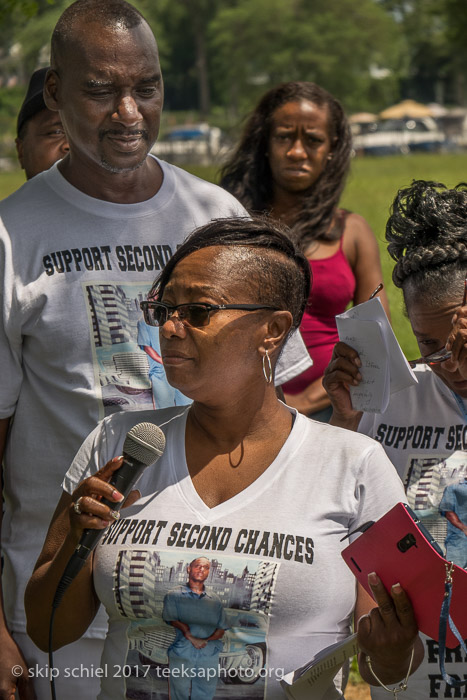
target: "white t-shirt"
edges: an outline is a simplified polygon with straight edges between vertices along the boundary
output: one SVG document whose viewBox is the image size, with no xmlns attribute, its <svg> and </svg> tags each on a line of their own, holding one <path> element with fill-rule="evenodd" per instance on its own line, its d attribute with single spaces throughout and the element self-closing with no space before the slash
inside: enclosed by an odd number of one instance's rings
<svg viewBox="0 0 467 700">
<path fill-rule="evenodd" d="M 175 395 L 167 386 L 154 398 L 147 357 L 138 345 L 137 325 L 142 316 L 139 307 L 160 270 L 191 231 L 215 218 L 247 215 L 244 209 L 229 193 L 161 160 L 163 183 L 156 196 L 137 204 L 119 204 L 95 199 L 74 188 L 60 173 L 56 165 L 31 180 L 0 204 L 0 419 L 14 415 L 4 460 L 4 512 L 2 528 L 3 588 L 6 615 L 10 629 L 25 632 L 23 604 L 24 588 L 40 551 L 57 500 L 63 476 L 85 437 L 104 416 L 116 411 L 165 407 L 165 397 Z M 285 348 L 276 376 L 283 382 L 309 366 L 309 355 L 298 332 Z M 104 635 L 105 619 L 97 621 L 88 635 Z"/>
<path fill-rule="evenodd" d="M 121 451 L 126 434 L 136 423 L 148 421 L 159 424 L 166 434 L 166 450 L 157 464 L 146 469 L 137 486 L 141 496 L 104 535 L 95 553 L 95 588 L 109 615 L 109 632 L 102 661 L 106 674 L 99 699 L 108 700 L 134 696 L 135 689 L 144 687 L 160 699 L 167 698 L 167 672 L 170 646 L 175 642 L 175 631 L 162 618 L 165 594 L 187 583 L 187 564 L 200 556 L 210 559 L 211 568 L 205 589 L 222 600 L 228 628 L 222 639 L 219 662 L 222 671 L 248 662 L 259 679 L 241 694 L 220 678 L 215 697 L 283 698 L 278 677 L 306 662 L 319 650 L 348 635 L 355 601 L 355 580 L 339 554 L 349 541 L 340 541 L 362 523 L 379 518 L 404 497 L 401 483 L 380 446 L 366 437 L 296 415 L 292 431 L 275 460 L 262 475 L 241 493 L 211 509 L 205 504 L 192 485 L 185 458 L 185 427 L 187 408 L 179 408 L 155 412 L 117 414 L 105 419 L 85 441 L 64 481 L 64 489 L 71 494 L 79 482 Z M 132 672 L 131 678 L 118 677 L 120 667 Z M 147 678 L 142 678 L 147 666 Z"/>
<path fill-rule="evenodd" d="M 445 488 L 454 483 L 460 483 L 467 475 L 467 429 L 465 414 L 453 393 L 431 369 L 424 365 L 415 367 L 418 384 L 392 395 L 388 408 L 383 414 L 364 414 L 358 430 L 380 442 L 404 483 L 408 503 L 435 537 L 444 549 L 448 523 L 439 508 Z M 466 692 L 465 688 L 455 690 L 446 685 L 439 670 L 439 652 L 438 643 L 422 635 L 425 648 L 425 656 L 422 664 L 409 680 L 408 690 L 403 694 L 406 700 L 426 700 L 430 698 L 446 698 L 463 697 Z M 449 674 L 462 679 L 467 676 L 467 660 L 458 648 L 446 653 L 446 669 Z M 372 688 L 372 697 L 382 700 L 388 696 L 383 689 Z"/>
</svg>

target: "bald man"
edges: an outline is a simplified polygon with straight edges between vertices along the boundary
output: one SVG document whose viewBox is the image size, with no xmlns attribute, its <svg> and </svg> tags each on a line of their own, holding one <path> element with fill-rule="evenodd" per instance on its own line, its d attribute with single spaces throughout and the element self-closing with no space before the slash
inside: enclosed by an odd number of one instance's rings
<svg viewBox="0 0 467 700">
<path fill-rule="evenodd" d="M 210 560 L 204 557 L 198 557 L 187 566 L 188 580 L 186 584 L 168 592 L 165 597 L 162 616 L 165 621 L 175 627 L 177 631 L 176 639 L 168 650 L 170 674 L 169 678 L 170 700 L 212 700 L 215 694 L 219 675 L 219 655 L 223 646 L 221 641 L 225 631 L 228 627 L 221 601 L 214 593 L 205 591 L 205 582 L 210 572 Z"/>
<path fill-rule="evenodd" d="M 21 699 L 33 697 L 33 686 L 38 698 L 50 699 L 47 655 L 37 650 L 27 636 L 23 605 L 24 589 L 42 546 L 53 509 L 60 496 L 62 479 L 84 438 L 108 412 L 153 406 L 146 356 L 137 345 L 139 306 L 161 268 L 190 231 L 214 218 L 244 215 L 243 207 L 228 193 L 150 155 L 150 150 L 158 135 L 163 101 L 163 84 L 156 40 L 147 22 L 135 8 L 122 0 L 79 0 L 65 10 L 52 33 L 51 68 L 46 74 L 44 98 L 47 108 L 62 121 L 70 149 L 59 163 L 29 179 L 22 188 L 0 203 L 0 455 L 4 463 L 2 543 L 4 620 L 0 615 L 0 699 L 13 697 L 16 688 Z M 107 625 L 103 612 L 80 641 L 56 652 L 57 694 L 60 700 L 97 697 L 99 678 L 64 675 L 82 663 L 87 668 L 98 665 Z"/>
</svg>

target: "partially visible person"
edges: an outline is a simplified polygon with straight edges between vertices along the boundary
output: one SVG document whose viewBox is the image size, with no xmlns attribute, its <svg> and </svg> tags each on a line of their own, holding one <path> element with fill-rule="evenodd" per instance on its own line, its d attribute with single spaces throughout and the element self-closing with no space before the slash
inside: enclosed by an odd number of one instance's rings
<svg viewBox="0 0 467 700">
<path fill-rule="evenodd" d="M 170 700 L 185 700 L 189 698 L 199 698 L 199 700 L 210 700 L 215 696 L 219 675 L 219 655 L 223 645 L 221 641 L 228 626 L 222 603 L 216 594 L 206 591 L 205 582 L 210 573 L 211 563 L 207 557 L 200 557 L 193 560 L 187 568 L 188 579 L 187 583 L 169 591 L 164 598 L 162 616 L 163 620 L 177 629 L 177 637 L 168 650 L 170 675 L 169 680 Z"/>
<path fill-rule="evenodd" d="M 202 226 L 179 247 L 162 272 L 142 307 L 148 324 L 159 328 L 161 351 L 169 382 L 194 401 L 190 406 L 153 411 L 119 413 L 103 420 L 84 442 L 63 483 L 64 490 L 25 597 L 29 633 L 43 649 L 47 646 L 51 602 L 57 583 L 85 527 L 103 529 L 113 523 L 65 595 L 55 617 L 54 640 L 58 647 L 82 636 L 102 601 L 109 613 L 109 630 L 102 660 L 109 667 L 146 663 L 143 656 L 165 664 L 168 636 L 167 621 L 184 620 L 162 602 L 172 584 L 185 581 L 183 561 L 210 561 L 213 571 L 205 583 L 229 604 L 237 622 L 226 629 L 217 603 L 212 618 L 205 613 L 206 600 L 190 595 L 188 627 L 178 627 L 188 642 L 197 619 L 196 645 L 204 644 L 200 637 L 226 638 L 227 650 L 238 650 L 237 664 L 227 652 L 221 661 L 246 679 L 251 668 L 256 698 L 283 699 L 280 676 L 308 661 L 321 649 L 347 637 L 355 614 L 361 650 L 360 671 L 368 682 L 375 683 L 366 658 L 370 656 L 375 674 L 385 683 L 398 682 L 420 663 L 422 652 L 410 603 L 398 584 L 388 594 L 375 574 L 369 578 L 378 606 L 356 583 L 340 554 L 347 540 L 363 522 L 376 519 L 404 498 L 402 486 L 383 449 L 372 439 L 308 419 L 277 399 L 273 380 L 276 361 L 290 331 L 299 326 L 309 293 L 310 267 L 276 223 L 244 219 L 224 219 Z M 112 472 L 122 464 L 121 451 L 127 430 L 140 421 L 157 424 L 165 434 L 166 449 L 155 467 L 146 469 L 118 522 L 99 497 L 118 503 L 123 497 L 107 482 Z M 129 679 L 104 676 L 99 700 L 114 700 L 151 694 L 167 699 L 167 676 L 147 677 L 140 666 Z M 215 697 L 238 698 L 238 685 L 226 684 Z"/>
<path fill-rule="evenodd" d="M 444 549 L 449 545 L 446 520 L 438 510 L 448 508 L 447 500 L 442 501 L 445 487 L 456 482 L 462 489 L 467 475 L 467 307 L 466 301 L 467 251 L 467 186 L 463 183 L 452 189 L 433 181 L 414 181 L 411 186 L 400 190 L 395 198 L 386 230 L 389 252 L 396 262 L 393 273 L 394 284 L 402 290 L 406 311 L 422 356 L 413 361 L 417 384 L 391 395 L 388 409 L 382 414 L 361 413 L 353 410 L 348 387 L 358 385 L 361 380 L 360 360 L 355 350 L 343 343 L 336 344 L 324 381 L 334 408 L 331 423 L 364 433 L 381 443 L 406 487 L 408 502 Z M 440 674 L 438 644 L 425 637 L 425 661 L 415 675 L 406 696 L 408 700 L 451 697 L 452 690 L 447 687 Z M 460 648 L 446 653 L 446 670 L 450 675 L 463 678 L 466 671 L 465 660 Z M 385 694 L 375 690 L 373 696 L 381 699 Z"/>
<path fill-rule="evenodd" d="M 48 169 L 57 161 L 63 158 L 68 153 L 69 148 L 66 136 L 59 113 L 48 109 L 45 103 L 43 93 L 46 75 L 49 70 L 48 66 L 35 71 L 30 78 L 26 95 L 17 118 L 17 137 L 15 141 L 18 159 L 25 173 L 28 180 L 43 171 Z"/>
<path fill-rule="evenodd" d="M 66 7 L 53 32 L 51 46 L 51 67 L 45 78 L 44 99 L 49 110 L 61 121 L 68 137 L 69 151 L 58 163 L 31 178 L 14 194 L 0 202 L 0 456 L 3 460 L 2 582 L 4 615 L 0 614 L 0 693 L 7 697 L 34 691 L 40 700 L 50 698 L 47 658 L 27 636 L 23 601 L 25 585 L 41 547 L 65 471 L 85 437 L 106 413 L 152 405 L 152 395 L 140 389 L 148 382 L 135 327 L 140 316 L 139 300 L 145 298 L 155 276 L 193 227 L 217 217 L 242 215 L 246 212 L 230 194 L 150 155 L 150 150 L 158 135 L 163 101 L 163 84 L 156 40 L 144 17 L 124 0 L 80 0 Z M 99 677 L 77 673 L 65 675 L 65 668 L 74 668 L 78 658 L 88 670 L 99 660 L 108 622 L 102 613 L 77 644 L 63 649 L 56 656 L 58 697 L 62 700 L 90 697 L 99 684 Z M 32 103 L 28 102 L 20 117 L 20 126 Z M 31 680 L 27 668 L 40 669 Z M 25 122 L 27 138 L 34 133 Z M 12 670 L 17 667 L 24 669 L 18 677 Z"/>
<path fill-rule="evenodd" d="M 177 405 L 185 405 L 189 402 L 180 392 L 169 385 L 164 369 L 160 351 L 159 335 L 157 329 L 150 326 L 141 318 L 137 324 L 137 341 L 141 350 L 146 354 L 149 368 L 148 372 L 148 376 L 151 386 L 154 409 L 166 406 Z"/>
<path fill-rule="evenodd" d="M 153 406 L 151 393 L 143 390 L 148 380 L 137 337 L 140 299 L 144 299 L 156 275 L 193 228 L 220 217 L 245 216 L 245 209 L 227 192 L 149 154 L 158 136 L 164 92 L 157 42 L 141 12 L 123 0 L 80 0 L 66 7 L 53 32 L 51 46 L 51 68 L 46 75 L 44 97 L 48 109 L 60 117 L 68 138 L 69 152 L 49 169 L 33 177 L 0 205 L 0 456 L 3 460 L 3 488 L 4 506 L 1 541 L 4 564 L 2 579 L 4 615 L 0 613 L 0 691 L 8 697 L 32 685 L 27 668 L 47 669 L 48 659 L 27 636 L 23 602 L 25 585 L 40 550 L 64 474 L 85 437 L 105 414 Z M 70 700 L 91 695 L 100 680 L 96 675 L 65 675 L 64 668 L 74 668 L 77 658 L 89 669 L 99 656 L 107 629 L 107 619 L 102 613 L 77 644 L 60 650 L 55 658 L 59 700 Z M 49 679 L 45 670 L 34 676 L 34 688 L 39 700 L 50 700 Z M 12 671 L 16 666 L 24 670 L 18 677 Z M 162 408 L 163 396 L 155 404 Z"/>
<path fill-rule="evenodd" d="M 322 377 L 338 338 L 335 316 L 345 310 L 348 305 L 366 301 L 383 279 L 377 240 L 364 217 L 338 207 L 350 164 L 351 134 L 348 122 L 340 103 L 324 89 L 311 82 L 289 82 L 277 86 L 264 95 L 249 118 L 238 146 L 222 171 L 221 185 L 235 196 L 251 212 L 267 212 L 291 228 L 294 241 L 308 258 L 313 278 L 313 287 L 300 329 L 313 362 L 312 367 L 282 386 L 287 402 L 308 416 L 327 421 L 331 413 L 329 400 L 322 384 Z M 379 294 L 385 310 L 390 315 L 385 291 Z"/>
<path fill-rule="evenodd" d="M 461 567 L 467 570 L 467 477 L 460 482 L 448 485 L 444 490 L 439 507 L 440 513 L 448 520 L 447 530 L 447 534 L 445 542 L 446 548 L 446 558 Z"/>
</svg>

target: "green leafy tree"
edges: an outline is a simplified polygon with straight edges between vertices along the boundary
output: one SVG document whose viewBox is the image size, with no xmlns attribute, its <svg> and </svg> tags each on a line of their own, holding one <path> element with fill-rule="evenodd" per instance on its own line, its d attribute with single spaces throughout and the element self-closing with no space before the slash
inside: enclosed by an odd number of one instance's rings
<svg viewBox="0 0 467 700">
<path fill-rule="evenodd" d="M 155 4 L 149 0 L 144 3 L 145 16 L 157 26 L 156 36 L 162 44 L 161 55 L 166 86 L 166 101 L 169 107 L 178 109 L 197 108 L 202 118 L 206 117 L 211 109 L 211 96 L 212 82 L 210 73 L 211 59 L 209 51 L 208 33 L 210 24 L 221 7 L 229 4 L 229 0 L 164 0 L 160 0 Z"/>
<path fill-rule="evenodd" d="M 464 0 L 445 0 L 445 6 L 447 27 L 446 32 L 446 38 L 450 51 L 450 65 L 452 72 L 452 76 L 454 99 L 458 104 L 467 105 L 467 83 L 466 76 L 467 54 L 467 2 Z"/>
<path fill-rule="evenodd" d="M 38 12 L 47 4 L 53 4 L 53 0 L 25 0 L 0 0 L 0 21 L 10 20 L 12 19 L 20 22 L 26 18 L 34 16 Z"/>
<path fill-rule="evenodd" d="M 44 31 L 43 24 L 43 19 L 53 6 L 53 0 L 0 0 L 0 82 L 7 86 L 0 89 L 0 154 L 14 157 L 14 140 L 16 133 L 16 120 L 19 108 L 25 92 L 25 86 L 32 71 L 38 66 L 42 54 L 47 61 L 47 54 L 43 52 L 44 45 L 48 40 L 50 35 L 48 26 Z"/>
<path fill-rule="evenodd" d="M 331 4 L 326 0 L 295 0 L 285 3 L 280 0 L 238 0 L 233 6 L 221 9 L 211 24 L 211 43 L 218 92 L 234 113 L 240 114 L 250 107 L 259 94 L 280 81 L 295 80 L 310 80 L 318 83 L 341 99 L 350 111 L 379 107 L 398 95 L 397 76 L 403 50 L 394 18 L 374 0 L 334 0 Z M 382 68 L 386 77 L 380 78 Z M 381 71 L 375 78 L 376 68 Z"/>
<path fill-rule="evenodd" d="M 466 33 L 467 29 L 467 2 L 463 0 L 379 0 L 382 6 L 393 15 L 399 26 L 406 45 L 407 59 L 406 69 L 400 80 L 402 96 L 417 99 L 424 102 L 434 101 L 447 104 L 455 103 L 462 104 L 467 101 L 465 74 L 467 55 Z"/>
</svg>

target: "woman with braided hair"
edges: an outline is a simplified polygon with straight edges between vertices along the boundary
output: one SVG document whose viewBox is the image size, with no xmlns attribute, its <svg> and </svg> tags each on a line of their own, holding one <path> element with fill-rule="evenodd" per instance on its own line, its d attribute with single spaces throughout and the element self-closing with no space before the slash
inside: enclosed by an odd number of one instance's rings
<svg viewBox="0 0 467 700">
<path fill-rule="evenodd" d="M 408 502 L 445 550 L 448 558 L 465 569 L 467 545 L 467 300 L 467 184 L 463 183 L 452 189 L 436 182 L 414 181 L 411 186 L 400 190 L 396 196 L 386 230 L 389 252 L 396 262 L 393 274 L 394 285 L 402 289 L 407 314 L 420 349 L 421 357 L 411 363 L 419 383 L 392 395 L 387 410 L 382 414 L 363 414 L 352 409 L 349 387 L 361 381 L 359 355 L 345 343 L 337 343 L 323 382 L 333 405 L 332 424 L 361 432 L 379 441 L 396 468 L 406 488 Z M 439 655 L 438 644 L 424 637 L 425 661 L 413 676 L 405 698 L 411 700 L 452 697 L 453 690 L 446 686 L 438 669 Z M 446 671 L 462 679 L 467 671 L 464 657 L 459 648 L 446 654 Z M 374 688 L 371 696 L 379 699 L 387 696 L 383 690 Z"/>
<path fill-rule="evenodd" d="M 341 104 L 324 89 L 311 82 L 289 82 L 278 85 L 263 96 L 247 122 L 241 140 L 222 172 L 221 185 L 230 192 L 251 212 L 266 212 L 290 227 L 293 240 L 308 259 L 313 277 L 313 290 L 308 302 L 300 329 L 314 365 L 283 386 L 287 402 L 309 417 L 327 421 L 331 415 L 330 403 L 322 384 L 322 375 L 331 357 L 333 347 L 338 339 L 335 316 L 344 311 L 350 302 L 357 304 L 367 299 L 383 278 L 377 241 L 367 222 L 360 216 L 338 207 L 350 164 L 352 134 Z M 384 290 L 380 296 L 385 309 L 390 312 Z"/>
</svg>

